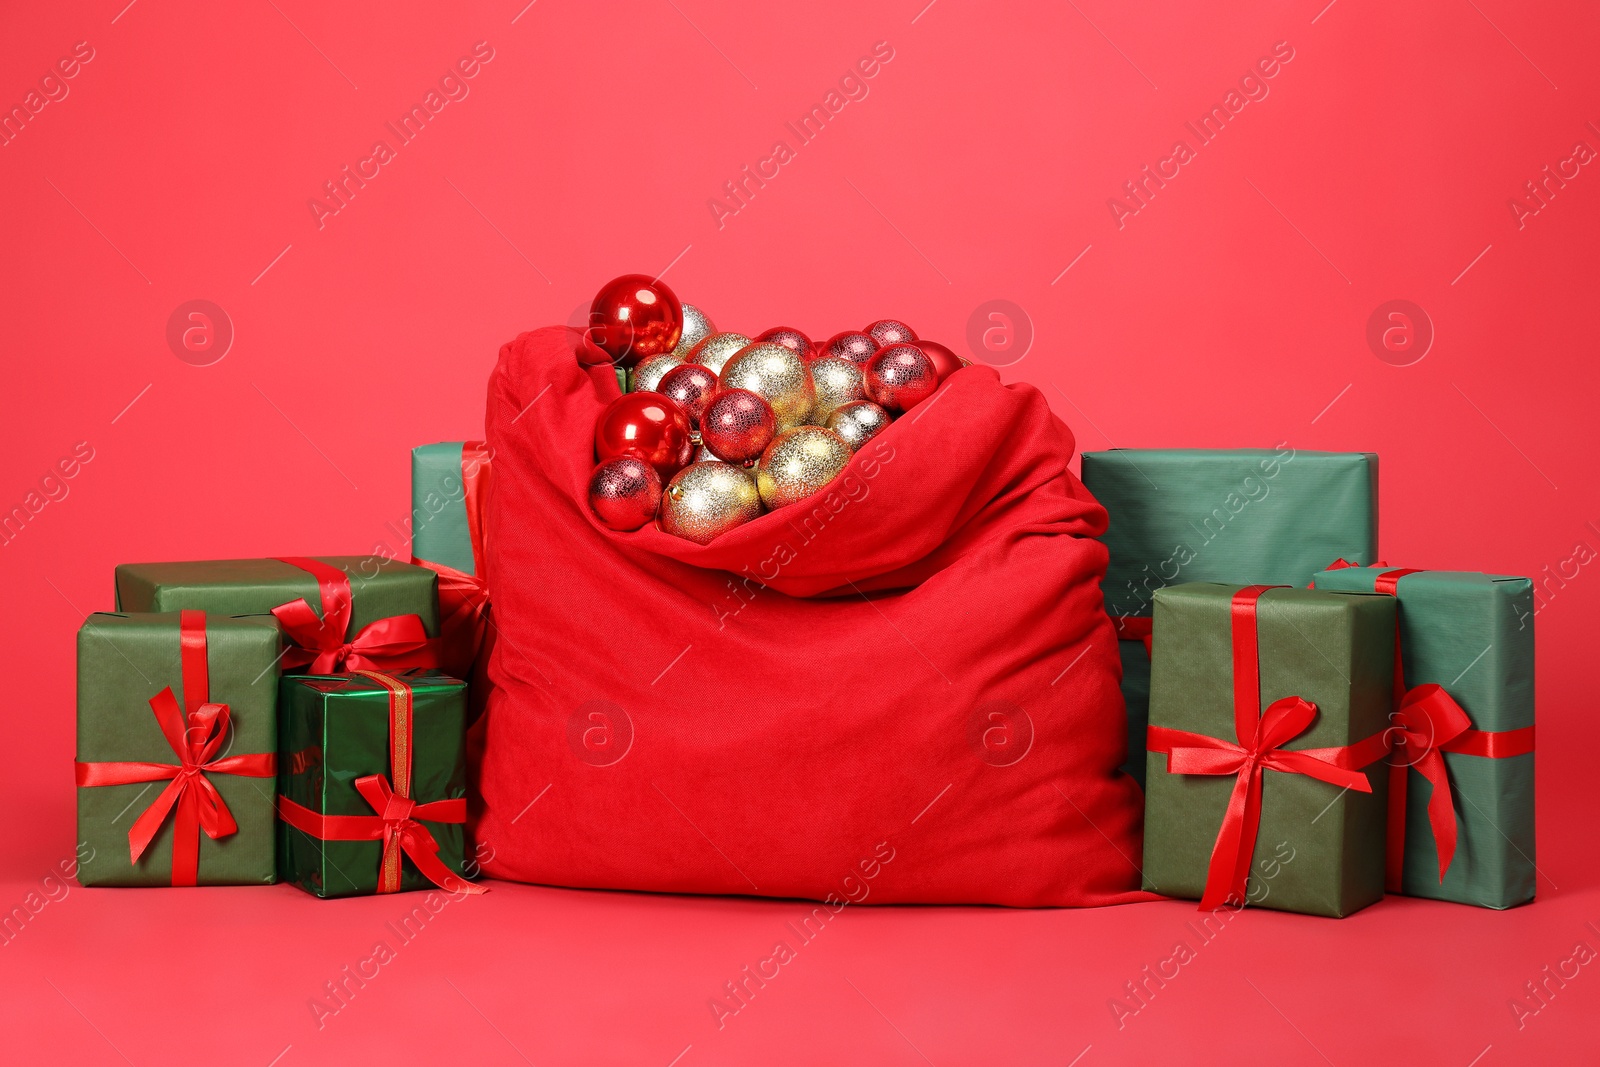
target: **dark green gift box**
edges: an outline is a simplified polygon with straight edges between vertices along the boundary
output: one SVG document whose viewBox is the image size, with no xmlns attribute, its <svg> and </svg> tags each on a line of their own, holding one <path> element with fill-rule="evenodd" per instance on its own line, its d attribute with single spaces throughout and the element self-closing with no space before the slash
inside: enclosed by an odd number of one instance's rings
<svg viewBox="0 0 1600 1067">
<path fill-rule="evenodd" d="M 446 442 L 415 447 L 412 452 L 412 555 L 416 558 L 447 566 L 469 575 L 475 575 L 475 562 L 468 522 L 462 466 L 464 442 Z"/>
<path fill-rule="evenodd" d="M 1286 588 L 1268 590 L 1256 604 L 1260 708 L 1295 695 L 1316 705 L 1317 712 L 1308 729 L 1282 746 L 1287 751 L 1333 748 L 1384 740 L 1392 701 L 1395 611 L 1394 598 Z M 1387 765 L 1381 758 L 1363 768 L 1373 791 L 1365 794 L 1297 773 L 1263 770 L 1261 821 L 1253 852 L 1248 901 L 1267 908 L 1340 917 L 1376 901 L 1383 895 Z M 1154 597 L 1156 643 L 1151 682 L 1150 724 L 1236 743 L 1233 599 L 1240 586 L 1192 582 L 1159 590 Z M 1165 753 L 1148 752 L 1144 849 L 1144 888 L 1171 896 L 1202 897 L 1212 854 L 1235 783 L 1235 775 L 1170 774 Z"/>
<path fill-rule="evenodd" d="M 180 652 L 180 613 L 90 615 L 79 631 L 77 645 L 77 761 L 81 764 L 134 762 L 177 765 L 179 760 L 152 713 L 150 699 L 169 686 L 182 707 L 185 697 Z M 205 622 L 210 702 L 229 705 L 231 734 L 218 756 L 276 753 L 279 633 L 271 617 L 232 618 L 210 614 Z M 134 821 L 161 795 L 167 780 L 77 788 L 78 839 L 95 858 L 79 867 L 78 878 L 82 885 L 125 886 L 163 886 L 171 884 L 175 812 L 169 812 L 137 865 L 130 862 L 129 831 Z M 199 833 L 198 884 L 267 884 L 275 881 L 273 779 L 214 772 L 208 775 L 238 826 L 237 832 L 215 840 Z"/>
<path fill-rule="evenodd" d="M 124 611 L 171 611 L 189 607 L 220 615 L 240 615 L 270 612 L 273 608 L 302 598 L 320 614 L 323 608 L 317 580 L 311 573 L 277 559 L 255 559 L 167 562 L 118 565 L 115 574 L 117 607 Z M 325 556 L 313 557 L 346 573 L 351 583 L 351 635 L 382 618 L 418 614 L 429 637 L 438 635 L 438 615 L 435 572 L 382 556 Z"/>
<path fill-rule="evenodd" d="M 1273 449 L 1120 449 L 1082 454 L 1082 482 L 1109 511 L 1109 529 L 1103 539 L 1111 557 L 1102 587 L 1107 611 L 1113 618 L 1148 618 L 1156 589 L 1188 581 L 1306 585 L 1315 573 L 1340 558 L 1364 563 L 1377 559 L 1377 455 L 1305 451 L 1283 445 Z M 1122 687 L 1128 714 L 1129 754 L 1124 770 L 1143 781 L 1144 739 L 1150 691 L 1150 660 L 1141 641 L 1122 631 Z"/>
<path fill-rule="evenodd" d="M 1396 584 L 1406 685 L 1442 685 L 1468 715 L 1473 729 L 1501 735 L 1534 727 L 1534 608 L 1532 583 L 1529 578 L 1426 570 L 1401 576 Z M 1433 786 L 1416 770 L 1408 771 L 1403 868 L 1399 891 L 1405 894 L 1505 909 L 1534 899 L 1536 883 L 1533 752 L 1495 758 L 1447 751 L 1443 754 L 1454 802 L 1458 838 L 1454 857 L 1441 884 L 1437 848 L 1426 810 Z M 1376 567 L 1329 570 L 1315 576 L 1317 589 L 1371 592 L 1378 577 L 1393 568 Z"/>
<path fill-rule="evenodd" d="M 357 779 L 376 774 L 394 782 L 390 751 L 390 689 L 359 672 L 317 676 L 284 676 L 281 689 L 279 791 L 286 799 L 321 816 L 373 816 L 375 811 L 354 785 Z M 420 803 L 465 797 L 466 684 L 427 669 L 394 672 L 412 692 L 411 797 Z M 380 841 L 320 840 L 283 822 L 279 834 L 281 877 L 322 898 L 376 893 L 383 847 Z M 438 857 L 452 873 L 463 874 L 464 825 L 420 820 L 439 846 Z M 401 890 L 434 888 L 406 856 L 402 863 Z"/>
</svg>

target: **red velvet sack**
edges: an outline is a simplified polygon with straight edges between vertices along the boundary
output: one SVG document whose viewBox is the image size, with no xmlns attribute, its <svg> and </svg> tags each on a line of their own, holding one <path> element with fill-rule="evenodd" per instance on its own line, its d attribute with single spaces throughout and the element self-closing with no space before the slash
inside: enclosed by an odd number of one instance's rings
<svg viewBox="0 0 1600 1067">
<path fill-rule="evenodd" d="M 586 503 L 594 420 L 618 390 L 611 367 L 583 368 L 574 356 L 576 332 L 563 327 L 528 332 L 503 348 L 488 391 L 487 436 L 497 464 L 489 518 L 490 581 L 497 635 L 473 829 L 489 876 L 563 886 L 903 903 L 1098 905 L 1139 899 L 1140 792 L 1121 772 L 1126 736 L 1114 632 L 1101 606 L 1106 513 L 1067 468 L 1075 441 L 1033 386 L 1004 386 L 988 367 L 966 368 L 860 452 L 828 491 L 700 546 L 653 529 L 617 534 L 597 524 Z"/>
</svg>

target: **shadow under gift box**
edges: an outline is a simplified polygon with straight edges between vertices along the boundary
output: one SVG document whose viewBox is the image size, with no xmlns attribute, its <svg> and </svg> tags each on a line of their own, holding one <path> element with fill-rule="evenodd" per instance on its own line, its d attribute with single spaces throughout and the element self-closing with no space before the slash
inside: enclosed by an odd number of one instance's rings
<svg viewBox="0 0 1600 1067">
<path fill-rule="evenodd" d="M 1504 736 L 1533 728 L 1535 656 L 1533 588 L 1529 578 L 1421 569 L 1400 577 L 1396 584 L 1405 681 L 1411 687 L 1434 683 L 1443 687 L 1468 715 L 1473 730 Z M 1415 769 L 1407 771 L 1404 855 L 1400 885 L 1390 884 L 1390 892 L 1504 909 L 1533 900 L 1536 884 L 1533 751 L 1497 758 L 1446 751 L 1442 753 L 1453 795 L 1457 840 L 1454 856 L 1441 884 L 1438 850 L 1427 813 L 1433 786 Z M 1331 569 L 1315 576 L 1317 589 L 1372 592 L 1378 577 L 1395 569 L 1380 567 Z"/>
<path fill-rule="evenodd" d="M 1109 529 L 1102 539 L 1110 556 L 1103 587 L 1106 610 L 1114 620 L 1150 618 L 1153 592 L 1167 585 L 1193 581 L 1306 586 L 1317 572 L 1339 558 L 1369 563 L 1377 558 L 1377 454 L 1295 450 L 1285 445 L 1275 449 L 1116 449 L 1082 454 L 1082 482 L 1108 511 Z M 1124 769 L 1143 784 L 1151 668 L 1140 630 L 1118 624 L 1122 687 L 1128 715 L 1129 753 Z"/>
<path fill-rule="evenodd" d="M 1385 734 L 1392 704 L 1395 604 L 1392 597 L 1283 588 L 1269 589 L 1257 603 L 1259 702 L 1263 709 L 1280 698 L 1298 696 L 1316 705 L 1316 716 L 1307 730 L 1281 746 L 1289 751 L 1343 747 Z M 1248 902 L 1267 908 L 1342 918 L 1382 898 L 1384 887 L 1387 765 L 1381 758 L 1363 768 L 1373 792 L 1362 793 L 1300 774 L 1263 770 L 1260 827 L 1252 855 Z M 1237 742 L 1235 726 L 1234 598 L 1240 586 L 1193 583 L 1161 589 L 1154 597 L 1157 640 L 1151 672 L 1150 725 Z M 1200 898 L 1206 888 L 1208 869 L 1235 783 L 1235 774 L 1169 774 L 1167 754 L 1148 752 L 1144 852 L 1144 889 L 1178 897 Z"/>
<path fill-rule="evenodd" d="M 121 611 L 158 612 L 193 608 L 217 615 L 261 614 L 301 598 L 320 614 L 325 610 L 316 576 L 277 558 L 254 559 L 162 562 L 118 565 L 115 572 L 117 608 Z M 425 568 L 377 556 L 325 556 L 313 558 L 347 574 L 351 591 L 351 616 L 347 640 L 378 620 L 416 614 L 429 638 L 437 637 L 439 630 L 435 573 Z"/>
<path fill-rule="evenodd" d="M 356 788 L 356 780 L 374 774 L 395 782 L 391 753 L 391 690 L 370 677 L 352 674 L 286 676 L 281 680 L 279 790 L 284 797 L 317 815 L 374 817 L 378 814 Z M 466 725 L 466 683 L 430 670 L 410 670 L 393 673 L 411 689 L 411 798 L 420 804 L 466 796 L 464 741 Z M 377 893 L 383 841 L 321 840 L 280 821 L 280 878 L 322 898 Z M 438 845 L 438 857 L 454 875 L 464 873 L 464 824 L 419 820 Z M 403 859 L 400 890 L 435 888 L 407 857 Z"/>
<path fill-rule="evenodd" d="M 177 765 L 178 759 L 151 710 L 150 699 L 169 686 L 183 707 L 185 702 L 180 646 L 180 612 L 152 614 L 93 613 L 79 630 L 77 653 L 77 760 L 81 763 L 133 762 Z M 231 730 L 217 756 L 276 752 L 279 632 L 271 616 L 236 618 L 208 614 L 205 627 L 210 702 L 229 705 Z M 130 863 L 129 828 L 169 783 L 156 781 L 77 788 L 78 840 L 92 850 L 93 859 L 80 865 L 77 878 L 85 886 L 170 886 L 176 815 L 169 812 L 137 864 Z M 219 773 L 207 775 L 237 823 L 237 832 L 215 839 L 199 832 L 198 884 L 269 884 L 275 881 L 273 779 Z"/>
</svg>

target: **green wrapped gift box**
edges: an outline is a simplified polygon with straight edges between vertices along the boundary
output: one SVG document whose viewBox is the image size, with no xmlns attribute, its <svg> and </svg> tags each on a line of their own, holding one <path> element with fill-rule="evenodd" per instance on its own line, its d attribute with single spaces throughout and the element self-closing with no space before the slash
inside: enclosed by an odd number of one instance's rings
<svg viewBox="0 0 1600 1067">
<path fill-rule="evenodd" d="M 1404 683 L 1409 687 L 1441 685 L 1466 716 L 1467 732 L 1446 738 L 1446 727 L 1432 724 L 1413 732 L 1442 755 L 1457 837 L 1454 852 L 1441 881 L 1440 852 L 1428 814 L 1435 787 L 1423 773 L 1425 756 L 1420 748 L 1408 751 L 1403 761 L 1410 766 L 1402 789 L 1394 789 L 1390 819 L 1389 891 L 1502 909 L 1533 900 L 1536 888 L 1533 731 L 1535 646 L 1533 585 L 1530 579 L 1469 572 L 1399 570 L 1381 567 L 1332 569 L 1315 575 L 1317 589 L 1392 592 L 1398 599 Z"/>
<path fill-rule="evenodd" d="M 276 881 L 273 819 L 280 633 L 270 617 L 233 618 L 187 611 L 155 614 L 93 614 L 83 623 L 77 639 L 77 765 L 78 839 L 94 859 L 81 865 L 77 876 L 83 885 L 132 886 L 266 884 Z M 198 768 L 198 774 L 182 775 L 184 767 Z"/>
<path fill-rule="evenodd" d="M 1144 644 L 1154 593 L 1163 586 L 1190 581 L 1306 585 L 1315 573 L 1338 559 L 1367 562 L 1377 559 L 1377 455 L 1306 451 L 1282 445 L 1273 449 L 1120 449 L 1082 454 L 1082 482 L 1109 512 L 1109 529 L 1103 539 L 1110 557 L 1103 588 L 1107 612 L 1119 623 L 1122 681 L 1129 726 L 1129 757 L 1123 769 L 1143 781 L 1145 732 L 1150 692 L 1150 659 Z"/>
<path fill-rule="evenodd" d="M 1204 908 L 1249 902 L 1273 909 L 1339 917 L 1372 903 L 1383 895 L 1389 709 L 1392 701 L 1395 599 L 1299 589 L 1192 583 L 1160 589 L 1154 596 L 1155 652 L 1152 669 L 1143 871 L 1146 890 L 1202 900 Z M 1259 830 L 1251 841 L 1247 831 L 1251 793 L 1259 811 Z M 1229 808 L 1236 790 L 1248 788 L 1243 809 Z"/>
<path fill-rule="evenodd" d="M 347 666 L 392 669 L 437 665 L 438 616 L 437 577 L 432 570 L 380 556 L 326 556 L 124 564 L 115 571 L 117 608 L 122 611 L 157 612 L 194 608 L 217 615 L 278 614 L 291 646 L 283 666 L 323 674 Z"/>
<path fill-rule="evenodd" d="M 411 469 L 412 508 L 412 554 L 414 558 L 445 566 L 470 576 L 478 574 L 468 507 L 468 495 L 480 471 L 486 469 L 489 462 L 488 448 L 481 442 L 446 442 L 418 446 L 412 450 Z"/>
<path fill-rule="evenodd" d="M 284 676 L 281 687 L 279 864 L 282 878 L 322 898 L 437 887 L 453 891 L 478 891 L 461 877 L 464 863 L 466 686 L 460 681 L 427 669 L 391 673 L 353 672 L 322 676 Z"/>
<path fill-rule="evenodd" d="M 492 685 L 486 668 L 492 641 L 484 554 L 484 529 L 493 455 L 484 441 L 436 443 L 412 449 L 413 556 L 416 563 L 437 571 L 441 635 L 440 666 L 447 673 L 470 681 L 469 696 L 471 718 L 475 719 L 486 706 Z"/>
</svg>

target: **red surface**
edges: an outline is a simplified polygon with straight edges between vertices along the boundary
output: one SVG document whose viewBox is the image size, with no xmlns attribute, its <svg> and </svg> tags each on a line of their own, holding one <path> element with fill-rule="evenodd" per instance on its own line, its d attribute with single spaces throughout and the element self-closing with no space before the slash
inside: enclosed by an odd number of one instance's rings
<svg viewBox="0 0 1600 1067">
<path fill-rule="evenodd" d="M 15 6 L 0 42 L 0 99 L 10 108 L 86 39 L 94 54 L 0 153 L 5 379 L 0 507 L 40 506 L 0 553 L 10 698 L 0 799 L 10 814 L 0 904 L 20 907 L 72 848 L 72 634 L 85 612 L 109 607 L 116 561 L 372 550 L 403 552 L 410 445 L 479 436 L 486 377 L 499 344 L 529 326 L 570 319 L 616 273 L 656 272 L 728 330 L 790 323 L 818 338 L 889 316 L 966 354 L 968 317 L 988 300 L 1025 309 L 1033 345 L 1001 374 L 1038 384 L 1084 446 L 1272 444 L 1382 452 L 1383 552 L 1392 564 L 1533 574 L 1540 582 L 1540 901 L 1506 915 L 1396 897 L 1343 922 L 1245 912 L 1119 1029 L 1106 1002 L 1192 935 L 1190 904 L 1148 904 L 1089 912 L 851 907 L 719 1031 L 705 1001 L 769 952 L 800 905 L 495 887 L 485 898 L 450 905 L 319 1031 L 306 1002 L 371 949 L 414 900 L 315 901 L 293 890 L 69 891 L 8 931 L 0 951 L 0 1013 L 10 1059 L 97 1063 L 338 1063 L 467 1058 L 480 1062 L 882 1062 L 1091 1064 L 1241 1046 L 1256 1060 L 1489 1064 L 1590 1059 L 1600 977 L 1575 945 L 1600 946 L 1591 681 L 1600 593 L 1592 312 L 1599 224 L 1600 11 L 1577 3 L 1334 1 L 1216 6 L 988 3 L 772 5 L 495 3 L 398 13 L 383 5 L 111 3 Z M 227 310 L 232 349 L 211 367 L 182 363 L 167 345 L 168 316 L 196 298 Z M 1409 367 L 1376 358 L 1366 339 L 1373 310 L 1403 298 L 1431 316 L 1431 348 Z M 1218 135 L 1174 164 L 1172 145 L 1283 40 L 1294 50 Z M 893 51 L 823 128 L 804 143 L 790 130 L 884 40 Z M 409 143 L 387 131 L 464 59 L 475 73 Z M 1137 212 L 1107 205 L 1146 165 L 1171 175 Z M 346 165 L 372 175 L 344 204 L 307 205 Z M 1553 992 L 1521 1025 L 1509 1006 L 1531 981 Z"/>
</svg>

